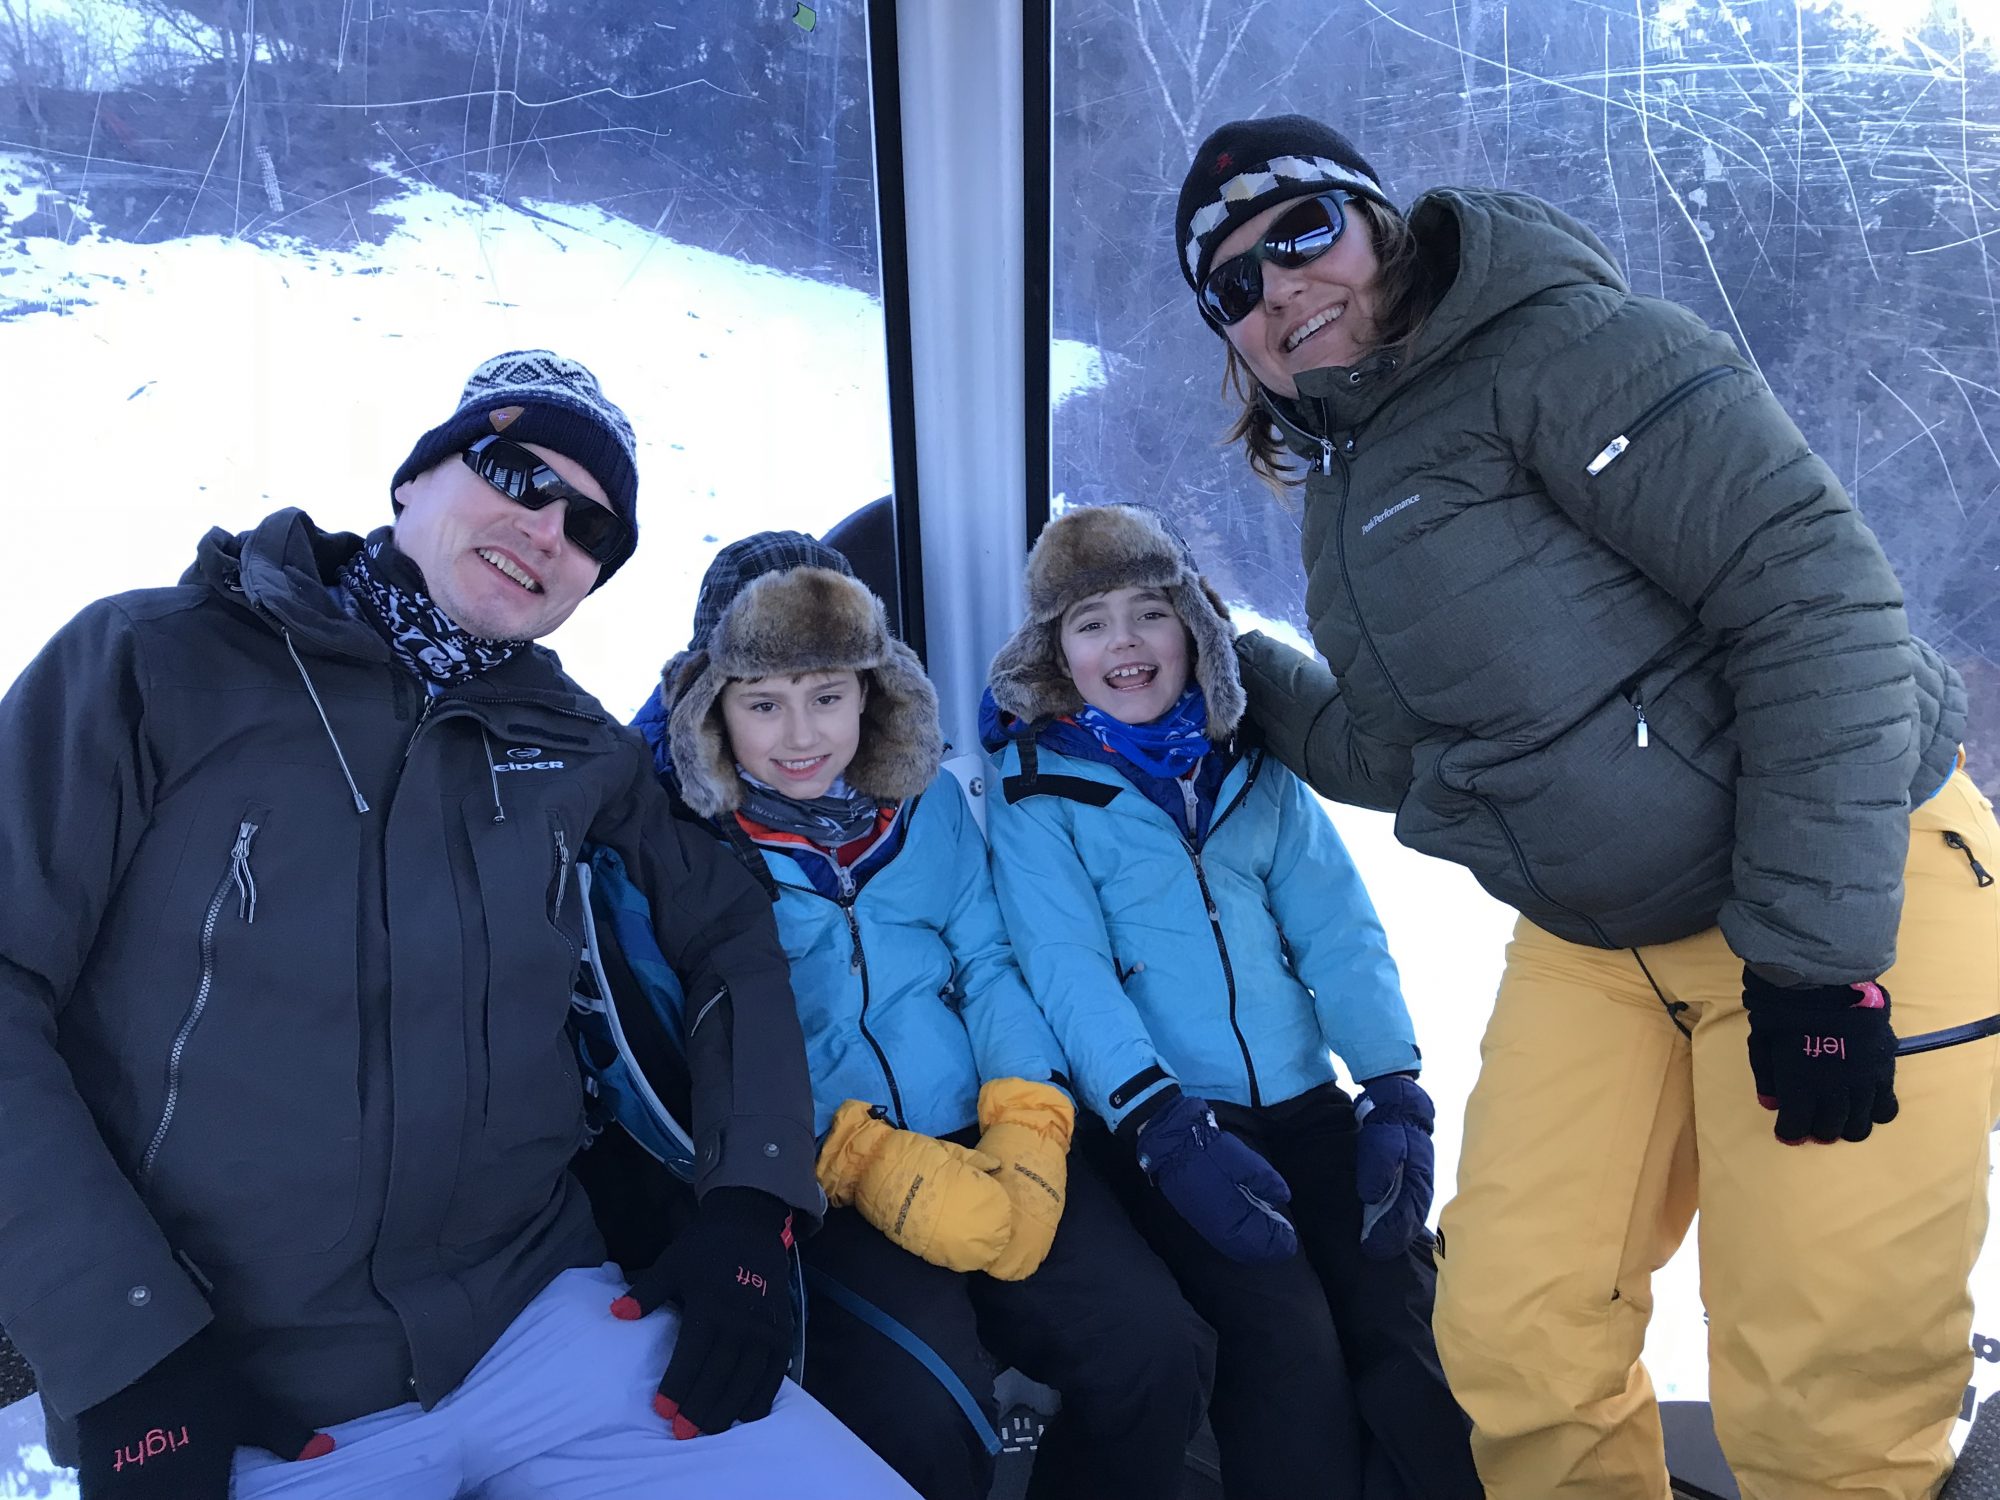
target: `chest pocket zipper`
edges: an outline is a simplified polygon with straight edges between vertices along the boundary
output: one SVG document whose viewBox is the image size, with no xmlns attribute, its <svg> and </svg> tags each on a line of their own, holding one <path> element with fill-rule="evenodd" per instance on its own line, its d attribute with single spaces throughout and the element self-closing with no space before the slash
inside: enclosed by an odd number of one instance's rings
<svg viewBox="0 0 2000 1500">
<path fill-rule="evenodd" d="M 255 820 L 262 810 L 253 810 L 240 821 L 227 866 L 208 903 L 199 937 L 200 971 L 194 998 L 175 1033 L 168 1057 L 166 1094 L 161 1114 L 136 1174 L 142 1188 L 151 1176 L 178 1109 L 181 1091 L 183 1058 L 191 1038 L 204 1016 L 213 992 L 216 967 L 215 941 L 217 929 L 232 889 L 237 897 L 238 918 L 247 925 L 254 922 L 257 890 L 250 864 L 250 849 L 260 825 Z"/>
<path fill-rule="evenodd" d="M 1705 386 L 1715 381 L 1738 373 L 1736 367 L 1718 366 L 1703 371 L 1685 381 L 1650 406 L 1635 420 L 1600 450 L 1585 467 L 1588 476 L 1597 477 L 1614 462 L 1650 427 L 1659 421 L 1667 412 Z"/>
</svg>

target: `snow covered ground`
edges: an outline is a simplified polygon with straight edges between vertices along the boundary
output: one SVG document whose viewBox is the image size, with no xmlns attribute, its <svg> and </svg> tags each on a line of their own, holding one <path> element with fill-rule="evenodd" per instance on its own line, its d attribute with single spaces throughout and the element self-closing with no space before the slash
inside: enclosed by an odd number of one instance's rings
<svg viewBox="0 0 2000 1500">
<path fill-rule="evenodd" d="M 460 381 L 477 360 L 505 348 L 550 345 L 586 361 L 632 417 L 640 439 L 642 548 L 613 586 L 552 640 L 571 670 L 619 715 L 637 708 L 665 658 L 684 643 L 697 583 L 717 544 L 762 526 L 821 531 L 890 487 L 880 308 L 868 297 L 672 243 L 590 208 L 550 204 L 479 206 L 417 184 L 385 208 L 402 226 L 382 244 L 338 251 L 197 237 L 144 246 L 94 238 L 0 240 L 0 343 L 6 369 L 6 502 L 15 561 L 0 599 L 0 688 L 70 613 L 101 594 L 173 580 L 210 524 L 240 530 L 279 505 L 302 505 L 324 524 L 364 531 L 388 519 L 387 477 L 418 434 L 448 413 Z M 1454 1180 L 1460 1115 L 1513 917 L 1456 868 L 1400 848 L 1385 816 L 1341 808 L 1333 816 L 1368 879 L 1405 977 L 1440 1110 L 1440 1202 Z M 1703 1399 L 1702 1321 L 1690 1254 L 1663 1273 L 1649 1360 L 1664 1398 Z M 0 1412 L 0 1500 L 75 1494 L 39 1446 L 39 1411 L 30 1403 Z M 1057 346 L 1056 393 L 1063 400 L 1102 382 L 1099 355 L 1080 345 Z M 0 154 L 0 212 L 19 219 L 32 204 L 32 167 Z M 2000 1383 L 2000 1365 L 1980 1362 L 1982 1388 Z"/>
</svg>

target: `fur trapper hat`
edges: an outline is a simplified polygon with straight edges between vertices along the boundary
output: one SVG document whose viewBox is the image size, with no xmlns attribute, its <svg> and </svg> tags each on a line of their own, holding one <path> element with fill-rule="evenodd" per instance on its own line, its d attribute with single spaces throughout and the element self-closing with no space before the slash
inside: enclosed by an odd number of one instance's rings
<svg viewBox="0 0 2000 1500">
<path fill-rule="evenodd" d="M 1080 600 L 1118 588 L 1157 588 L 1165 594 L 1193 639 L 1192 675 L 1206 698 L 1209 738 L 1225 741 L 1234 734 L 1246 704 L 1233 645 L 1235 631 L 1224 605 L 1198 571 L 1186 545 L 1152 512 L 1124 504 L 1074 508 L 1046 526 L 1028 557 L 1026 580 L 1028 618 L 996 655 L 989 672 L 989 684 L 999 709 L 1031 724 L 1073 713 L 1085 706 L 1066 665 L 1059 638 L 1062 615 Z"/>
<path fill-rule="evenodd" d="M 744 578 L 713 620 L 704 644 L 679 654 L 664 668 L 662 694 L 669 706 L 669 746 L 684 798 L 695 811 L 710 818 L 733 812 L 741 803 L 742 785 L 722 717 L 720 696 L 729 681 L 848 669 L 863 675 L 866 691 L 859 750 L 844 774 L 847 784 L 883 802 L 900 802 L 925 790 L 937 774 L 944 752 L 936 692 L 912 650 L 888 631 L 882 602 L 847 571 L 844 559 L 831 552 L 832 566 L 783 566 Z M 742 570 L 742 553 L 716 564 Z"/>
</svg>

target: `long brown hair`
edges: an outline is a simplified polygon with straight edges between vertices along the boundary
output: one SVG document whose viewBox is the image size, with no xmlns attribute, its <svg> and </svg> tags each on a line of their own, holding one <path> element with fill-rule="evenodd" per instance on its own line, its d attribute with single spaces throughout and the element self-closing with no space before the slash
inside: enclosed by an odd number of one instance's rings
<svg viewBox="0 0 2000 1500">
<path fill-rule="evenodd" d="M 1374 282 L 1379 310 L 1373 338 L 1359 352 L 1357 360 L 1387 351 L 1402 352 L 1412 343 L 1434 305 L 1436 294 L 1426 277 L 1418 244 L 1403 215 L 1370 199 L 1350 198 L 1345 208 L 1367 223 L 1378 263 Z M 1228 429 L 1224 445 L 1241 444 L 1253 472 L 1278 495 L 1303 482 L 1304 474 L 1260 400 L 1261 387 L 1246 361 L 1225 338 L 1225 364 L 1221 388 L 1225 397 L 1233 396 L 1242 407 Z"/>
</svg>

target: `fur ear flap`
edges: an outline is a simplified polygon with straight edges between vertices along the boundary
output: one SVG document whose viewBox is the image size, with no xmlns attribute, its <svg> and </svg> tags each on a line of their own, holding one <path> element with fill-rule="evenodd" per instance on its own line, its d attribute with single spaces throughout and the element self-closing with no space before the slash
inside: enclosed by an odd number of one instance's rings
<svg viewBox="0 0 2000 1500">
<path fill-rule="evenodd" d="M 1054 623 L 1025 622 L 997 652 L 989 668 L 989 686 L 999 709 L 1027 723 L 1038 723 L 1078 712 L 1084 705 L 1059 651 Z"/>
<path fill-rule="evenodd" d="M 1195 658 L 1192 669 L 1195 681 L 1201 687 L 1206 705 L 1206 734 L 1220 743 L 1233 737 L 1248 705 L 1234 648 L 1236 631 L 1205 577 L 1189 574 L 1169 590 L 1176 609 L 1192 639 Z"/>
<path fill-rule="evenodd" d="M 884 802 L 899 802 L 922 792 L 932 783 L 942 763 L 944 751 L 936 692 L 912 650 L 903 642 L 884 636 L 881 658 L 865 669 L 870 682 L 864 707 L 860 746 L 845 775 L 850 786 Z"/>
<path fill-rule="evenodd" d="M 684 653 L 668 664 L 666 675 L 671 704 L 668 723 L 669 753 L 686 803 L 701 816 L 713 818 L 734 810 L 741 802 L 741 786 L 718 703 L 728 680 L 704 651 Z"/>
</svg>

